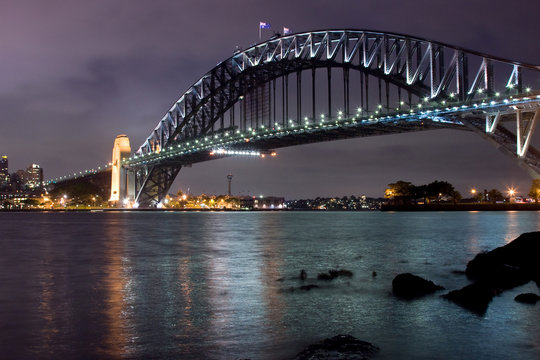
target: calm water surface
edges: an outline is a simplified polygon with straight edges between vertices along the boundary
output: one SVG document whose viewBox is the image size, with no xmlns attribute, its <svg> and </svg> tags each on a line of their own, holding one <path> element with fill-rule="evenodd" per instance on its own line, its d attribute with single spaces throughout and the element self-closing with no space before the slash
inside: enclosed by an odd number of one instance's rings
<svg viewBox="0 0 540 360">
<path fill-rule="evenodd" d="M 451 272 L 464 269 L 466 264 L 476 253 L 505 244 L 524 232 L 540 230 L 540 212 L 444 212 L 434 213 L 320 212 L 193 213 L 164 212 L 102 213 L 0 213 L 0 359 L 78 358 L 173 359 L 289 359 L 312 342 L 345 332 L 381 347 L 378 359 L 540 359 L 540 305 L 528 306 L 514 302 L 512 297 L 521 292 L 540 292 L 534 283 L 504 293 L 493 300 L 485 316 L 477 316 L 435 295 L 409 302 L 398 300 L 391 295 L 391 280 L 400 272 L 414 272 L 452 290 L 468 284 L 466 277 Z M 353 278 L 324 283 L 316 280 L 316 274 L 331 268 L 345 268 L 354 272 Z M 302 268 L 309 274 L 306 283 L 319 284 L 321 288 L 305 292 L 289 290 L 301 285 L 298 275 Z"/>
</svg>

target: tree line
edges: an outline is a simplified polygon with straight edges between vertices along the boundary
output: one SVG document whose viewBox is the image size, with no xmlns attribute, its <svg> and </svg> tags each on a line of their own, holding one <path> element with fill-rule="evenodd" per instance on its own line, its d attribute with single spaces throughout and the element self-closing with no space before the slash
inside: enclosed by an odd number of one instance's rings
<svg viewBox="0 0 540 360">
<path fill-rule="evenodd" d="M 409 182 L 400 180 L 394 183 L 389 184 L 385 191 L 385 197 L 391 203 L 396 204 L 407 204 L 451 202 L 455 204 L 462 200 L 462 195 L 449 182 L 437 180 L 427 184 L 417 186 Z M 471 201 L 478 202 L 487 202 L 494 203 L 504 201 L 506 197 L 497 189 L 486 190 L 472 193 Z M 535 201 L 540 195 L 540 181 L 536 181 L 538 187 L 534 188 L 535 182 L 533 182 L 534 192 L 532 188 L 530 192 L 535 194 Z"/>
</svg>

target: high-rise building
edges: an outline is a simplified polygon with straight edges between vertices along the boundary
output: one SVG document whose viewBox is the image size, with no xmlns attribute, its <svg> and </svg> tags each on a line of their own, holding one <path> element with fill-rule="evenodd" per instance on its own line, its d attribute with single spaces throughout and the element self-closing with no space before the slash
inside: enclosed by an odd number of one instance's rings
<svg viewBox="0 0 540 360">
<path fill-rule="evenodd" d="M 0 159 L 0 186 L 9 184 L 9 177 L 8 162 L 8 158 L 6 155 L 2 155 Z"/>
<path fill-rule="evenodd" d="M 27 172 L 27 177 L 28 175 L 26 182 L 27 187 L 33 189 L 41 188 L 43 185 L 43 170 L 40 166 L 36 164 L 33 164 L 28 167 Z"/>
</svg>

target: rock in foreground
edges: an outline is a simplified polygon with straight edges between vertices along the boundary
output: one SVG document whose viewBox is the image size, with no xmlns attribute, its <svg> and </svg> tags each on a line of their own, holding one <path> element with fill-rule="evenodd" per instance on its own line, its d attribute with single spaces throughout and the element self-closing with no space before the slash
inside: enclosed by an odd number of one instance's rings
<svg viewBox="0 0 540 360">
<path fill-rule="evenodd" d="M 534 280 L 539 284 L 540 278 L 540 232 L 523 233 L 516 239 L 504 246 L 495 249 L 489 252 L 479 254 L 467 264 L 466 275 L 476 282 L 459 290 L 453 291 L 443 297 L 456 303 L 461 306 L 481 315 L 485 313 L 492 298 L 505 290 L 513 288 Z"/>
<path fill-rule="evenodd" d="M 408 273 L 398 274 L 392 281 L 393 292 L 396 296 L 409 299 L 420 297 L 429 294 L 436 292 L 434 291 L 445 289 L 440 286 L 435 284 L 431 281 L 422 278 L 418 276 Z"/>
<path fill-rule="evenodd" d="M 495 249 L 486 253 L 480 253 L 472 260 L 467 265 L 466 273 L 469 278 L 479 281 L 486 281 L 497 287 L 504 289 L 508 289 L 525 283 L 531 280 L 540 280 L 540 232 L 531 232 L 522 234 L 516 239 L 504 246 Z"/>
<path fill-rule="evenodd" d="M 378 347 L 368 342 L 362 341 L 350 335 L 338 335 L 311 345 L 298 354 L 295 358 L 295 360 L 314 360 L 318 359 L 333 360 L 340 360 L 344 359 L 355 360 L 366 360 L 370 358 L 379 351 Z"/>
<path fill-rule="evenodd" d="M 493 297 L 497 294 L 496 290 L 484 283 L 479 282 L 466 286 L 459 290 L 455 290 L 443 296 L 445 298 L 452 301 L 461 306 L 479 315 L 483 315 L 486 311 L 489 304 Z"/>
<path fill-rule="evenodd" d="M 352 277 L 353 275 L 354 274 L 350 271 L 345 269 L 338 269 L 340 270 L 335 269 L 331 269 L 326 273 L 319 273 L 317 279 L 320 280 L 329 280 L 329 281 L 333 280 L 338 277 L 342 276 L 347 277 Z"/>
<path fill-rule="evenodd" d="M 515 301 L 528 304 L 532 304 L 532 305 L 536 304 L 536 302 L 540 300 L 540 296 L 536 295 L 538 294 L 530 293 L 524 293 L 517 295 L 514 299 Z"/>
</svg>

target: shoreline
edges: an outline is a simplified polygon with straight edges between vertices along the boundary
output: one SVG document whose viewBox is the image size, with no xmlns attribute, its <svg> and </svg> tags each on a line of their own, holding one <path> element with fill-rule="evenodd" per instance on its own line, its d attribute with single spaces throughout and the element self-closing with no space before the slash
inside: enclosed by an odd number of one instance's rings
<svg viewBox="0 0 540 360">
<path fill-rule="evenodd" d="M 139 208 L 135 209 L 115 208 L 78 208 L 73 209 L 69 208 L 59 209 L 1 209 L 0 213 L 27 212 L 371 212 L 375 211 L 386 212 L 420 212 L 433 211 L 437 212 L 446 211 L 512 211 L 540 211 L 540 203 L 533 203 L 527 204 L 514 203 L 510 204 L 433 204 L 411 205 L 391 205 L 383 204 L 380 210 L 343 210 L 299 209 L 200 209 L 160 208 Z"/>
<path fill-rule="evenodd" d="M 477 203 L 461 204 L 433 204 L 411 205 L 413 204 L 405 205 L 393 205 L 383 204 L 381 207 L 381 211 L 385 212 L 392 211 L 540 211 L 540 203 L 505 203 L 495 204 Z"/>
</svg>

